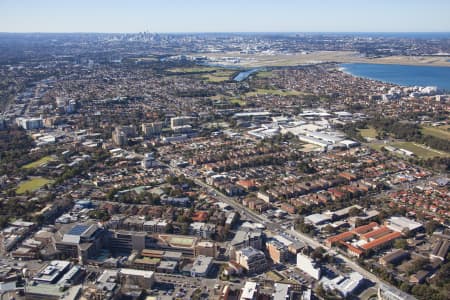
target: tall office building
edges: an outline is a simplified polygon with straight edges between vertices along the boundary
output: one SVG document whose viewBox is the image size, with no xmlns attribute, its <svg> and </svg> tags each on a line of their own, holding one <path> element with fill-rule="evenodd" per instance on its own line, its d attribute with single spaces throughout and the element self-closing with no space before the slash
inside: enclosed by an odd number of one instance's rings
<svg viewBox="0 0 450 300">
<path fill-rule="evenodd" d="M 151 123 L 143 123 L 141 126 L 141 127 L 144 137 L 151 137 L 160 135 L 162 131 L 163 125 L 163 123 L 161 122 L 153 122 Z"/>
</svg>

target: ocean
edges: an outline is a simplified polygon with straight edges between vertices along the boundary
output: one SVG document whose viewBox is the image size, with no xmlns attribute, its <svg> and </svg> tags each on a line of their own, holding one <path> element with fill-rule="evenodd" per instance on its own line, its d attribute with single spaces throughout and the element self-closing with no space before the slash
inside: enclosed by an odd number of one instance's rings
<svg viewBox="0 0 450 300">
<path fill-rule="evenodd" d="M 401 65 L 389 64 L 377 64 L 355 63 L 346 63 L 340 65 L 344 71 L 355 76 L 368 78 L 400 85 L 405 86 L 436 86 L 442 90 L 450 91 L 450 67 L 420 66 Z"/>
</svg>

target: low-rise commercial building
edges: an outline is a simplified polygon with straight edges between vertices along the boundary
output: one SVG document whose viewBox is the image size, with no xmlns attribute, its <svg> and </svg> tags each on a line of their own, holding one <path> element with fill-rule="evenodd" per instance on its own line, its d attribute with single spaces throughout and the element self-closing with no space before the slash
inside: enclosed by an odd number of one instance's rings
<svg viewBox="0 0 450 300">
<path fill-rule="evenodd" d="M 190 273 L 192 277 L 206 277 L 208 274 L 212 266 L 213 262 L 213 258 L 201 255 L 194 260 Z"/>
<path fill-rule="evenodd" d="M 253 282 L 247 281 L 242 289 L 241 295 L 239 299 L 242 300 L 255 300 L 258 298 L 259 292 L 259 284 L 255 282 Z"/>
<path fill-rule="evenodd" d="M 155 280 L 153 271 L 138 270 L 134 269 L 123 268 L 119 270 L 119 279 L 121 283 L 124 283 L 130 285 L 136 285 L 144 289 L 150 289 L 152 286 Z"/>
<path fill-rule="evenodd" d="M 53 261 L 52 261 L 46 266 L 37 273 L 33 278 L 34 281 L 40 283 L 52 284 L 57 282 L 70 268 L 71 263 L 67 261 L 59 260 L 55 260 Z"/>
<path fill-rule="evenodd" d="M 338 291 L 341 296 L 345 298 L 358 288 L 362 283 L 364 279 L 362 275 L 356 272 L 351 272 L 348 277 L 338 276 L 332 279 L 329 279 L 325 277 L 321 280 L 324 288 L 331 291 Z"/>
<path fill-rule="evenodd" d="M 201 241 L 197 243 L 195 247 L 195 256 L 201 255 L 213 257 L 216 257 L 217 253 L 217 246 L 215 242 L 207 241 Z"/>
</svg>

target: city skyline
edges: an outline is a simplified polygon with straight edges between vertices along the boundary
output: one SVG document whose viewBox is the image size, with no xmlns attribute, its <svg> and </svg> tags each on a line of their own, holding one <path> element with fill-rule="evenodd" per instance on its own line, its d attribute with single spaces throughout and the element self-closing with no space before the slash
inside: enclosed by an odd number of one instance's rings
<svg viewBox="0 0 450 300">
<path fill-rule="evenodd" d="M 93 3 L 83 0 L 70 3 L 50 0 L 38 1 L 15 1 L 5 0 L 0 2 L 0 32 L 96 32 L 115 33 L 138 32 L 144 31 L 165 33 L 186 32 L 450 32 L 450 22 L 446 16 L 450 8 L 450 2 L 441 0 L 423 1 L 375 1 L 360 1 L 346 0 L 337 2 L 326 0 L 319 3 L 308 1 L 276 1 L 248 1 L 244 3 L 234 0 L 225 2 L 196 0 L 187 2 L 178 0 L 164 1 L 144 1 L 136 0 L 127 5 L 116 1 L 97 1 Z"/>
</svg>

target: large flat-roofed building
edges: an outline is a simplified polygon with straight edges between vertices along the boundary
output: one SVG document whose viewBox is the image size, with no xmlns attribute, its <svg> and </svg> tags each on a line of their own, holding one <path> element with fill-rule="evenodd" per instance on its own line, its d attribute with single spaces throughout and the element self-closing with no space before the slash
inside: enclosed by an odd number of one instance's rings
<svg viewBox="0 0 450 300">
<path fill-rule="evenodd" d="M 194 260 L 190 273 L 192 277 L 206 277 L 208 274 L 212 266 L 213 262 L 213 258 L 201 255 Z"/>
<path fill-rule="evenodd" d="M 339 292 L 340 295 L 345 298 L 349 296 L 353 292 L 363 283 L 364 277 L 360 274 L 356 272 L 351 272 L 348 277 L 338 276 L 332 279 L 329 279 L 325 277 L 320 281 L 323 285 L 326 290 L 335 291 Z"/>
<path fill-rule="evenodd" d="M 405 217 L 397 217 L 396 216 L 389 218 L 385 223 L 385 225 L 391 229 L 391 230 L 399 232 L 407 232 L 405 231 L 413 232 L 417 231 L 423 227 L 424 226 L 420 223 L 412 220 Z"/>
<path fill-rule="evenodd" d="M 306 217 L 305 218 L 305 222 L 309 223 L 315 226 L 321 225 L 327 223 L 331 221 L 331 217 L 327 215 L 323 214 L 315 213 L 317 214 L 312 214 Z"/>
<path fill-rule="evenodd" d="M 247 247 L 236 251 L 236 259 L 237 263 L 243 267 L 248 273 L 254 273 L 261 272 L 267 269 L 267 262 L 264 253 L 261 251 L 251 247 Z"/>
<path fill-rule="evenodd" d="M 67 227 L 63 227 L 59 234 L 55 235 L 55 248 L 59 251 L 67 256 L 74 258 L 78 258 L 82 261 L 96 256 L 99 252 L 105 242 L 106 235 L 106 231 L 95 224 L 75 224 Z"/>
<path fill-rule="evenodd" d="M 157 237 L 158 243 L 158 247 L 162 250 L 166 250 L 170 251 L 181 252 L 184 256 L 193 257 L 195 254 L 195 247 L 198 241 L 198 237 L 193 236 L 173 235 L 167 234 L 159 234 Z"/>
<path fill-rule="evenodd" d="M 67 289 L 62 286 L 55 284 L 36 284 L 32 285 L 27 285 L 24 290 L 25 290 L 25 300 L 59 300 L 63 299 L 72 300 L 79 299 L 80 294 L 82 289 L 80 285 L 68 287 Z"/>
<path fill-rule="evenodd" d="M 59 260 L 56 260 L 52 261 L 46 266 L 37 273 L 33 278 L 34 281 L 39 283 L 43 283 L 52 284 L 57 282 L 62 276 L 65 273 L 69 270 L 71 263 L 68 261 Z"/>
<path fill-rule="evenodd" d="M 150 289 L 152 286 L 155 280 L 154 272 L 152 271 L 139 270 L 133 269 L 123 268 L 119 270 L 119 279 L 121 283 L 124 283 L 130 285 L 136 285 L 144 289 Z"/>
</svg>

